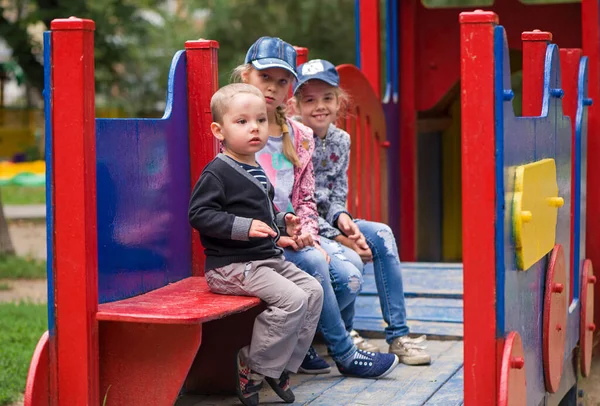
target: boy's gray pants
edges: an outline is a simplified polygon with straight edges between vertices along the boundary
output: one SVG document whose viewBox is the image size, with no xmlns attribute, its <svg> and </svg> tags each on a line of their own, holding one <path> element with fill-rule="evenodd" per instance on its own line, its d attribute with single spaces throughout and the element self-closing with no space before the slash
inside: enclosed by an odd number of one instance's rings
<svg viewBox="0 0 600 406">
<path fill-rule="evenodd" d="M 257 373 L 273 378 L 279 378 L 283 371 L 297 372 L 312 342 L 322 308 L 323 298 L 323 291 L 319 282 L 307 273 L 301 270 L 281 256 L 244 263 L 235 263 L 208 271 L 205 276 L 210 290 L 215 293 L 230 295 L 257 296 L 268 304 L 267 309 L 257 316 L 254 324 L 251 344 L 240 351 L 242 361 Z"/>
</svg>

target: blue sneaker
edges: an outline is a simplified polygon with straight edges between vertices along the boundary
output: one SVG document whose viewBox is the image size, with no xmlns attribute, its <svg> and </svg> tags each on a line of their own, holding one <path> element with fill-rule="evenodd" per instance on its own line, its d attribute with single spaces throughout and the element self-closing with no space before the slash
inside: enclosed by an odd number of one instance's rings
<svg viewBox="0 0 600 406">
<path fill-rule="evenodd" d="M 369 352 L 358 349 L 348 367 L 336 362 L 337 367 L 342 375 L 361 378 L 381 378 L 392 372 L 399 362 L 398 357 L 394 354 Z"/>
<path fill-rule="evenodd" d="M 313 347 L 311 346 L 308 351 L 298 371 L 298 372 L 308 374 L 326 374 L 330 372 L 331 368 L 329 364 L 321 357 L 319 355 Z"/>
</svg>

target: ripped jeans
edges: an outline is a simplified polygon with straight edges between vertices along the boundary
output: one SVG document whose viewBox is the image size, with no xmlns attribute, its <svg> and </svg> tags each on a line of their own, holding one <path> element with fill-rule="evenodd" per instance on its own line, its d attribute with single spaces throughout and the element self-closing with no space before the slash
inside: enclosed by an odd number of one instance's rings
<svg viewBox="0 0 600 406">
<path fill-rule="evenodd" d="M 361 220 L 355 220 L 355 222 L 366 239 L 367 243 L 373 254 L 373 262 L 376 285 L 383 317 L 387 325 L 385 329 L 387 342 L 391 344 L 395 338 L 407 335 L 409 331 L 406 321 L 406 309 L 400 263 L 396 241 L 390 228 L 386 224 Z M 353 251 L 348 248 L 344 247 L 348 251 Z"/>
<path fill-rule="evenodd" d="M 333 359 L 342 363 L 355 354 L 356 349 L 349 334 L 354 316 L 355 300 L 362 287 L 362 269 L 363 265 L 358 254 L 351 250 L 346 253 L 341 245 L 334 241 L 321 237 L 321 245 L 331 258 L 330 264 L 327 263 L 323 254 L 314 247 L 308 247 L 296 252 L 290 248 L 284 248 L 284 255 L 286 259 L 318 280 L 323 288 L 323 306 L 317 330 L 321 332 Z"/>
</svg>

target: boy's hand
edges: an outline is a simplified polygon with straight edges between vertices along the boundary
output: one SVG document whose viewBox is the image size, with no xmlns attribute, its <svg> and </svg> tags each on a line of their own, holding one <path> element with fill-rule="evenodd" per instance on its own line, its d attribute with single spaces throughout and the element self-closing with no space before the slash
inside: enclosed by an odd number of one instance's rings
<svg viewBox="0 0 600 406">
<path fill-rule="evenodd" d="M 296 216 L 290 213 L 287 213 L 284 218 L 286 226 L 286 233 L 293 238 L 296 239 L 295 237 L 299 235 L 301 232 L 300 219 Z"/>
<path fill-rule="evenodd" d="M 366 242 L 364 235 L 360 234 L 359 239 L 354 243 L 354 247 L 351 247 L 360 255 L 361 259 L 365 264 L 372 261 L 373 257 L 372 252 Z"/>
<path fill-rule="evenodd" d="M 343 213 L 338 216 L 337 222 L 337 226 L 346 236 L 352 240 L 358 240 L 361 234 L 359 229 L 355 222 L 345 213 Z"/>
<path fill-rule="evenodd" d="M 260 238 L 273 237 L 273 238 L 277 236 L 277 233 L 270 227 L 265 223 L 259 220 L 253 219 L 251 225 L 249 232 L 249 237 L 256 237 Z"/>
</svg>

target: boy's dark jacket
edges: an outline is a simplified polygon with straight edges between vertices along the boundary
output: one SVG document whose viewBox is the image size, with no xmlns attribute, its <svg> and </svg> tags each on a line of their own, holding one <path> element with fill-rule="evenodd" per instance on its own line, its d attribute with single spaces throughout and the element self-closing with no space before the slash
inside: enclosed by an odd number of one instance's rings
<svg viewBox="0 0 600 406">
<path fill-rule="evenodd" d="M 204 169 L 192 192 L 189 208 L 189 220 L 191 225 L 199 231 L 202 244 L 205 249 L 206 260 L 205 269 L 208 270 L 225 266 L 232 263 L 266 259 L 282 254 L 282 249 L 275 244 L 281 233 L 285 233 L 285 213 L 277 212 L 273 204 L 274 191 L 272 185 L 268 182 L 268 190 L 234 160 L 223 154 L 219 154 Z M 260 220 L 269 225 L 277 232 L 277 238 L 248 238 L 252 219 Z"/>
</svg>

